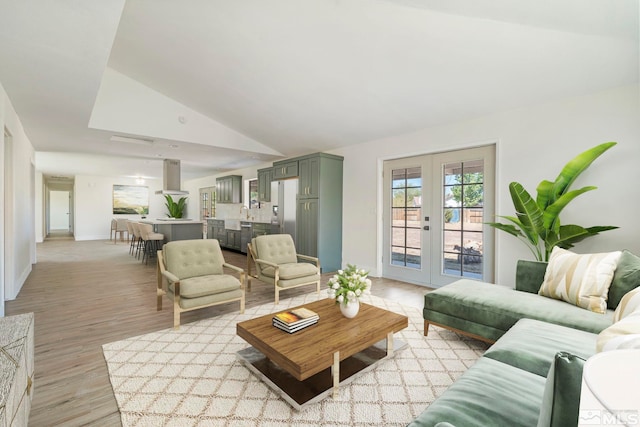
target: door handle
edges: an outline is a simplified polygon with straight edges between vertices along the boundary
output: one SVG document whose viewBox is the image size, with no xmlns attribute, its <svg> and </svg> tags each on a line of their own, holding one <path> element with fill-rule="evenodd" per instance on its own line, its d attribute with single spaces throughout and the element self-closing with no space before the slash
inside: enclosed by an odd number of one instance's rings
<svg viewBox="0 0 640 427">
<path fill-rule="evenodd" d="M 430 231 L 430 227 L 427 225 L 423 227 L 423 229 L 428 231 L 429 229 Z"/>
</svg>

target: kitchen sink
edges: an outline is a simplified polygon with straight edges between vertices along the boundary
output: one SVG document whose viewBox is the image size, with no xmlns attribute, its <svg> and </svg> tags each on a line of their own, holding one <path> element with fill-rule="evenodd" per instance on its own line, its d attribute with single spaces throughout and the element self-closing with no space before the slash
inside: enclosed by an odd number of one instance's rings
<svg viewBox="0 0 640 427">
<path fill-rule="evenodd" d="M 225 224 L 225 229 L 234 230 L 241 230 L 240 220 L 238 219 L 226 219 L 224 220 Z"/>
</svg>

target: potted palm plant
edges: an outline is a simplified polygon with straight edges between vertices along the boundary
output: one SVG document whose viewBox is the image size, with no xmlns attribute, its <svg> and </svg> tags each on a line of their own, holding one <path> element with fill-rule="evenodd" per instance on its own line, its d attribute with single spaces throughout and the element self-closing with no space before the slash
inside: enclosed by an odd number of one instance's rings
<svg viewBox="0 0 640 427">
<path fill-rule="evenodd" d="M 509 189 L 517 216 L 497 216 L 508 221 L 507 223 L 497 222 L 490 222 L 488 225 L 511 234 L 523 242 L 531 251 L 537 261 L 548 262 L 553 247 L 557 246 L 564 249 L 569 249 L 576 243 L 601 232 L 619 228 L 615 226 L 600 226 L 584 227 L 573 224 L 562 225 L 560 219 L 560 213 L 570 202 L 580 195 L 589 191 L 596 190 L 596 186 L 588 186 L 575 190 L 569 189 L 578 176 L 598 157 L 617 143 L 607 142 L 592 148 L 580 154 L 567 163 L 554 182 L 544 180 L 538 185 L 536 199 L 532 197 L 519 182 L 510 182 Z"/>
<path fill-rule="evenodd" d="M 172 196 L 166 193 L 165 197 L 166 201 L 165 205 L 168 210 L 167 216 L 171 218 L 182 218 L 183 216 L 187 198 L 182 196 L 177 202 L 173 200 Z"/>
</svg>

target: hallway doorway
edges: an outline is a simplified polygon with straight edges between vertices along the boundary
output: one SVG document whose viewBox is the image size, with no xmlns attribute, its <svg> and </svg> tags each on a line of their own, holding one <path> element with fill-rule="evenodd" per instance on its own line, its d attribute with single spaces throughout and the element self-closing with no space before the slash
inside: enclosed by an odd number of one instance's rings
<svg viewBox="0 0 640 427">
<path fill-rule="evenodd" d="M 45 240 L 56 239 L 74 239 L 74 181 L 72 177 L 54 176 L 45 176 Z"/>
</svg>

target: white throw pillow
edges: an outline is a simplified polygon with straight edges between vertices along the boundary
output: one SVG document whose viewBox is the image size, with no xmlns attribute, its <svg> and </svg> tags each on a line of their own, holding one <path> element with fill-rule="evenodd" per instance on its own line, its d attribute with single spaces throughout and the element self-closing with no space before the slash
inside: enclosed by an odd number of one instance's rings
<svg viewBox="0 0 640 427">
<path fill-rule="evenodd" d="M 619 349 L 640 348 L 640 310 L 635 312 L 605 329 L 598 334 L 596 345 L 596 351 L 599 352 Z"/>
<path fill-rule="evenodd" d="M 640 288 L 636 288 L 626 293 L 622 298 L 615 311 L 613 321 L 617 322 L 623 319 L 631 314 L 635 312 L 640 312 Z"/>
<path fill-rule="evenodd" d="M 621 251 L 590 254 L 577 254 L 556 246 L 552 251 L 539 294 L 550 298 L 559 299 L 591 311 L 604 314 L 607 308 L 607 299 L 608 293 L 618 261 L 621 255 Z"/>
</svg>

